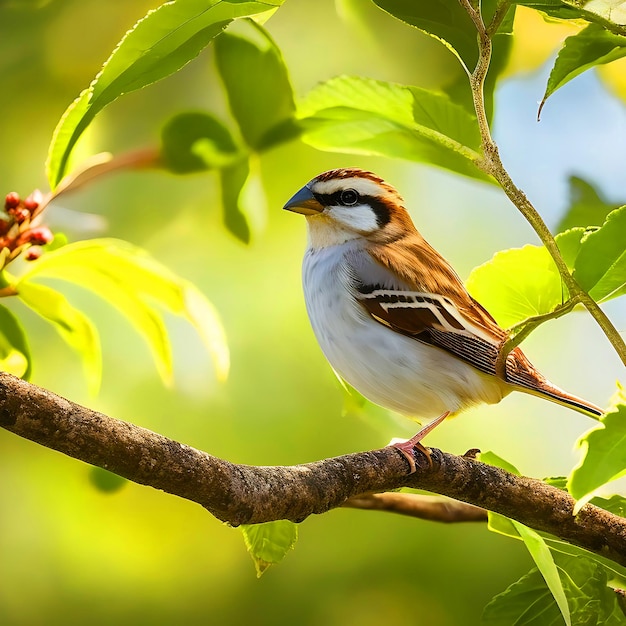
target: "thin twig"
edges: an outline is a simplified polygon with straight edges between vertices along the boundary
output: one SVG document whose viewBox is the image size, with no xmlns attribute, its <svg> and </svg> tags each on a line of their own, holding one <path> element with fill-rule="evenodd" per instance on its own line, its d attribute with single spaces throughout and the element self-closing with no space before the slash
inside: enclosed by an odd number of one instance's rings
<svg viewBox="0 0 626 626">
<path fill-rule="evenodd" d="M 110 173 L 122 170 L 153 168 L 161 165 L 161 158 L 159 149 L 155 147 L 149 147 L 115 155 L 108 153 L 99 153 L 86 160 L 83 164 L 62 179 L 53 192 L 47 194 L 33 215 L 33 219 L 43 211 L 51 201 L 67 193 L 78 190 L 82 186 Z"/>
<path fill-rule="evenodd" d="M 487 30 L 479 10 L 473 7 L 469 0 L 459 0 L 472 20 L 477 30 L 479 51 L 479 58 L 475 69 L 470 76 L 470 84 L 474 106 L 480 132 L 484 158 L 476 162 L 477 167 L 489 175 L 493 176 L 500 185 L 507 196 L 530 224 L 551 256 L 568 290 L 570 298 L 578 299 L 594 318 L 605 334 L 624 364 L 626 365 L 626 343 L 610 320 L 595 301 L 579 285 L 569 270 L 550 231 L 538 212 L 521 189 L 516 186 L 502 163 L 496 142 L 492 138 L 485 107 L 484 94 L 484 84 L 491 60 L 493 25 Z M 500 363 L 505 362 L 506 356 L 500 356 Z"/>
<path fill-rule="evenodd" d="M 459 501 L 430 496 L 406 493 L 386 492 L 384 493 L 366 494 L 350 498 L 342 505 L 345 507 L 390 512 L 426 520 L 447 523 L 472 522 L 485 522 L 488 518 L 487 510 Z"/>
<path fill-rule="evenodd" d="M 519 345 L 540 325 L 548 321 L 556 319 L 571 311 L 576 305 L 580 303 L 580 297 L 576 297 L 568 300 L 557 307 L 551 312 L 531 317 L 507 329 L 508 337 L 499 350 L 495 366 L 495 370 L 497 375 L 504 379 L 505 375 L 507 358 L 511 351 Z"/>
</svg>

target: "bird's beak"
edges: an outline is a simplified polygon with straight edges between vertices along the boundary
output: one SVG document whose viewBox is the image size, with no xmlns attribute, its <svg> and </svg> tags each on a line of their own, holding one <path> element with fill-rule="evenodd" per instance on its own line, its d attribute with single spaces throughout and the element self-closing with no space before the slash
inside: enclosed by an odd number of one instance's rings
<svg viewBox="0 0 626 626">
<path fill-rule="evenodd" d="M 283 208 L 303 215 L 314 215 L 322 212 L 324 208 L 322 204 L 316 199 L 314 195 L 308 187 L 304 186 L 285 204 Z"/>
</svg>

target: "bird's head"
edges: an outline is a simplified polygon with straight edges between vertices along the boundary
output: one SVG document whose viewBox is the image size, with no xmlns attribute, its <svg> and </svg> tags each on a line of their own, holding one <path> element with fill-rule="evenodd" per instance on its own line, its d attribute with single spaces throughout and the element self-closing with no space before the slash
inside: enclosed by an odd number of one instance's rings
<svg viewBox="0 0 626 626">
<path fill-rule="evenodd" d="M 329 170 L 314 178 L 295 194 L 285 205 L 285 209 L 305 215 L 308 222 L 311 244 L 315 248 L 341 244 L 347 241 L 362 238 L 374 243 L 386 243 L 397 239 L 415 230 L 413 224 L 404 206 L 404 201 L 395 189 L 373 173 L 355 168 Z"/>
</svg>

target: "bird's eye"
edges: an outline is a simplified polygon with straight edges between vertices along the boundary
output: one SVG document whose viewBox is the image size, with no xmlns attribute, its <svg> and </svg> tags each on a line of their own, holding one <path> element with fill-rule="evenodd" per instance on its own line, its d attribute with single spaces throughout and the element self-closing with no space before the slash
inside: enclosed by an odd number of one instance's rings
<svg viewBox="0 0 626 626">
<path fill-rule="evenodd" d="M 341 203 L 345 206 L 351 206 L 356 205 L 359 199 L 359 194 L 353 189 L 346 189 L 341 192 L 340 197 Z"/>
</svg>

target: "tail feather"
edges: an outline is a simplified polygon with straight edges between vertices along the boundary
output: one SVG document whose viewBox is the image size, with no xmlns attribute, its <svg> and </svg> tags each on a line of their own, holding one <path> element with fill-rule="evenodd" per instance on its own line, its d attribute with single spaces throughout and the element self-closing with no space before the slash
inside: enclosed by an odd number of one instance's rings
<svg viewBox="0 0 626 626">
<path fill-rule="evenodd" d="M 518 346 L 507 356 L 506 373 L 506 381 L 518 390 L 547 399 L 596 419 L 601 417 L 606 413 L 601 408 L 587 401 L 561 389 L 546 379 L 531 363 Z"/>
<path fill-rule="evenodd" d="M 567 392 L 557 387 L 545 379 L 539 387 L 531 388 L 523 387 L 518 390 L 534 395 L 545 398 L 563 406 L 570 408 L 588 416 L 598 419 L 604 415 L 605 411 L 599 407 L 585 400 Z"/>
</svg>

